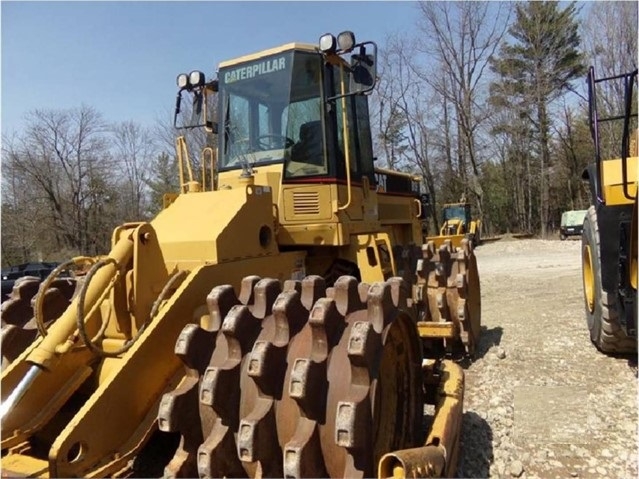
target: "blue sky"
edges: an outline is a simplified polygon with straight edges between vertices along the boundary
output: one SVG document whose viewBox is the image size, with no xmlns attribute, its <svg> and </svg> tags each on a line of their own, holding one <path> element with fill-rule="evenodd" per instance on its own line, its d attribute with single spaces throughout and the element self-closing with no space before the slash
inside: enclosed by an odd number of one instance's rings
<svg viewBox="0 0 639 479">
<path fill-rule="evenodd" d="M 3 133 L 20 132 L 25 113 L 36 108 L 61 109 L 76 107 L 85 104 L 95 107 L 109 121 L 131 120 L 149 126 L 172 110 L 176 92 L 175 79 L 178 73 L 199 69 L 211 76 L 220 61 L 294 41 L 315 43 L 322 33 L 353 30 L 358 40 L 372 40 L 382 45 L 387 34 L 415 30 L 416 2 L 272 2 L 23 2 L 2 0 L 1 5 L 1 116 Z"/>
</svg>

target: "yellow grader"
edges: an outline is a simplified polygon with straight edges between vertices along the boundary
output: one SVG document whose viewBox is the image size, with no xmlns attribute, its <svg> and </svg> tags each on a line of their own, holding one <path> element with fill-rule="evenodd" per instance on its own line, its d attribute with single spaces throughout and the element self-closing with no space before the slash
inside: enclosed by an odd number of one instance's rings
<svg viewBox="0 0 639 479">
<path fill-rule="evenodd" d="M 460 247 L 463 240 L 467 240 L 471 242 L 474 247 L 481 243 L 480 229 L 481 223 L 481 219 L 472 219 L 471 212 L 471 206 L 463 196 L 460 201 L 461 202 L 444 204 L 442 208 L 442 224 L 438 236 L 427 237 L 425 242 L 432 241 L 436 247 L 442 246 L 445 242 L 450 241 L 454 247 Z"/>
<path fill-rule="evenodd" d="M 377 47 L 373 42 L 356 43 L 352 32 L 322 36 L 318 45 L 290 44 L 220 64 L 217 78 L 207 82 L 201 72 L 179 75 L 175 122 L 183 118 L 182 94 L 192 99 L 193 121 L 179 122 L 182 127 L 202 127 L 218 135 L 218 150 L 204 149 L 201 178 L 196 178 L 183 136 L 177 142 L 182 189 L 151 222 L 129 223 L 114 229 L 110 254 L 92 259 L 69 307 L 54 321 L 44 313 L 43 284 L 34 300 L 40 335 L 2 371 L 2 471 L 9 476 L 50 477 L 352 477 L 441 477 L 455 474 L 463 407 L 464 373 L 456 359 L 473 354 L 480 334 L 480 298 L 478 270 L 471 243 L 421 244 L 419 185 L 411 175 L 374 168 L 366 92 L 375 86 Z M 29 298 L 15 295 L 15 303 Z"/>
<path fill-rule="evenodd" d="M 637 198 L 637 182 L 639 177 L 637 143 L 637 125 L 636 94 L 637 70 L 612 77 L 596 79 L 592 66 L 588 74 L 590 125 L 595 147 L 595 162 L 588 166 L 581 177 L 589 183 L 592 203 L 587 211 L 582 232 L 582 273 L 586 317 L 591 339 L 596 347 L 605 353 L 637 353 L 637 231 L 638 227 Z M 597 105 L 596 90 L 604 84 L 610 84 L 617 81 L 618 91 L 624 91 L 623 112 L 609 112 L 604 116 L 600 116 Z M 616 158 L 602 158 L 601 129 L 610 124 L 610 131 L 621 139 L 621 147 Z"/>
</svg>

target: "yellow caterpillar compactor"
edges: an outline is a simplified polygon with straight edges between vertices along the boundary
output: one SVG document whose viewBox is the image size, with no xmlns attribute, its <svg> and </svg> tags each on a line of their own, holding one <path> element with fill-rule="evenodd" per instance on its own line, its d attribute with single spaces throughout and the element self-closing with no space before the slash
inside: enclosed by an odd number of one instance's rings
<svg viewBox="0 0 639 479">
<path fill-rule="evenodd" d="M 595 161 L 584 171 L 583 178 L 589 181 L 592 203 L 586 214 L 582 234 L 582 265 L 585 312 L 591 339 L 596 347 L 605 353 L 637 353 L 637 240 L 638 230 L 637 185 L 639 177 L 637 145 L 637 99 L 636 94 L 637 70 L 616 76 L 596 79 L 592 66 L 588 74 L 590 124 L 595 146 Z M 596 90 L 606 84 L 609 88 L 616 83 L 616 91 L 624 91 L 622 113 L 608 111 L 604 116 L 598 113 Z M 602 131 L 608 125 L 607 135 L 614 134 L 621 139 L 621 148 L 614 152 L 614 157 L 602 155 Z"/>
<path fill-rule="evenodd" d="M 168 477 L 425 477 L 454 475 L 458 454 L 464 387 L 463 370 L 455 360 L 475 351 L 480 331 L 479 277 L 471 243 L 464 240 L 458 248 L 421 243 L 419 184 L 408 174 L 374 168 L 366 93 L 375 86 L 377 46 L 372 42 L 356 43 L 352 32 L 322 36 L 318 45 L 291 44 L 220 64 L 216 80 L 206 81 L 201 71 L 179 76 L 175 121 L 184 127 L 202 127 L 217 135 L 218 150 L 205 149 L 202 178 L 197 179 L 182 136 L 177 140 L 182 189 L 151 222 L 124 224 L 114 230 L 110 254 L 92 259 L 69 307 L 54 321 L 45 314 L 44 283 L 35 299 L 39 336 L 2 371 L 2 474 L 37 477 L 164 476 Z M 182 94 L 193 100 L 193 122 L 183 122 Z"/>
<path fill-rule="evenodd" d="M 438 236 L 427 237 L 426 242 L 431 241 L 438 247 L 448 241 L 452 243 L 453 247 L 460 247 L 463 240 L 467 240 L 471 242 L 474 247 L 481 243 L 480 231 L 481 219 L 472 219 L 471 212 L 471 206 L 463 196 L 459 203 L 454 203 L 444 204 L 442 208 L 442 224 Z"/>
</svg>

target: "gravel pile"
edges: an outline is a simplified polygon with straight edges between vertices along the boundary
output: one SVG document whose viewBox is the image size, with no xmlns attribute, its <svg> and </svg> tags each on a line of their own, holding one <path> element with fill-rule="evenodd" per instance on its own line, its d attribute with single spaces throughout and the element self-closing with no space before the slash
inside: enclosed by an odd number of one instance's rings
<svg viewBox="0 0 639 479">
<path fill-rule="evenodd" d="M 503 240 L 482 245 L 476 250 L 482 290 L 482 319 L 483 331 L 477 359 L 467 367 L 461 451 L 457 477 L 544 478 L 637 478 L 637 363 L 634 357 L 611 357 L 598 352 L 590 342 L 583 311 L 580 252 L 580 241 Z"/>
</svg>

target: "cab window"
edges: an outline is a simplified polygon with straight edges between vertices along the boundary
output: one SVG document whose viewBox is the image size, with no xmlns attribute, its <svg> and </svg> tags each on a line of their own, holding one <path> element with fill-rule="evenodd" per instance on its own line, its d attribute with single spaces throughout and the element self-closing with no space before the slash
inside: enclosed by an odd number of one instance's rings
<svg viewBox="0 0 639 479">
<path fill-rule="evenodd" d="M 374 184 L 374 170 L 368 104 L 366 96 L 359 94 L 346 97 L 347 119 L 349 127 L 348 136 L 351 175 L 355 181 L 360 181 L 362 176 L 368 176 L 372 184 Z M 343 135 L 342 108 L 342 99 L 338 98 L 335 102 L 337 112 L 336 117 L 337 123 L 338 163 L 345 164 L 345 144 Z M 340 91 L 339 80 L 336 79 L 335 91 Z M 343 165 L 338 171 L 345 172 Z M 335 75 L 339 79 L 339 74 Z"/>
</svg>

